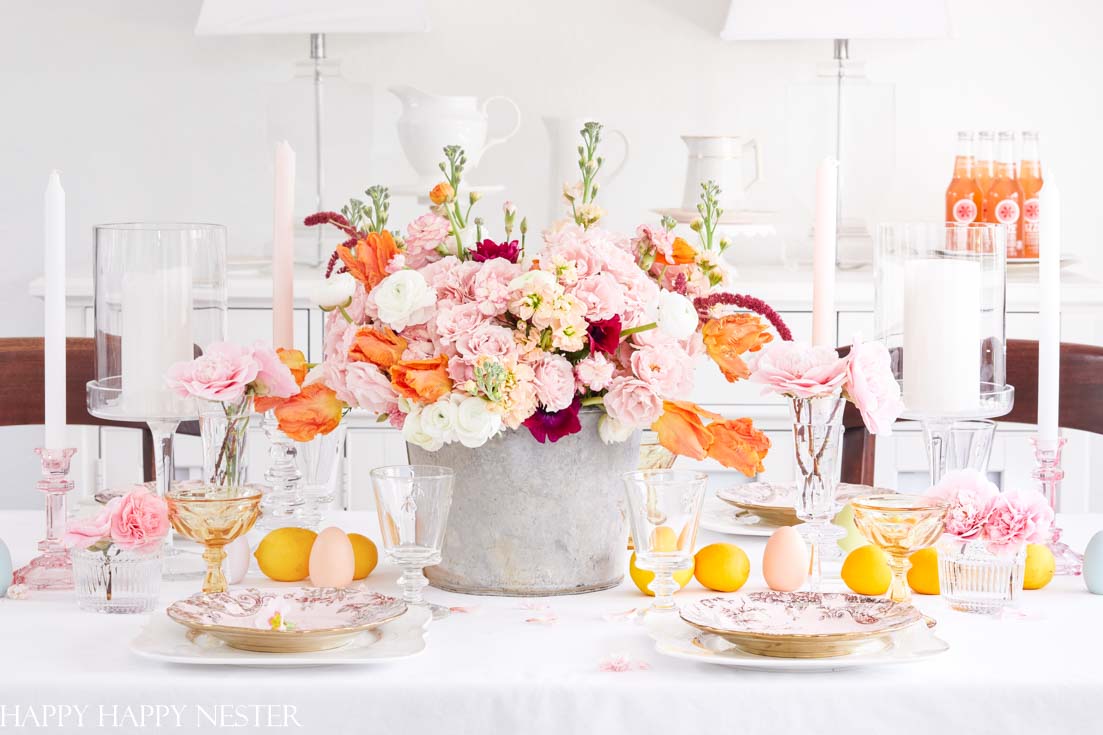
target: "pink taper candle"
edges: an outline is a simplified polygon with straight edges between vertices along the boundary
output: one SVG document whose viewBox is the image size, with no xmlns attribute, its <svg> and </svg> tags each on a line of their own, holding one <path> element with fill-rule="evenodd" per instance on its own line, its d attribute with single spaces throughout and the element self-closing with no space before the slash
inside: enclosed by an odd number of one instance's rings
<svg viewBox="0 0 1103 735">
<path fill-rule="evenodd" d="M 44 197 L 44 246 L 45 280 L 44 341 L 44 395 L 45 437 L 44 448 L 54 450 L 65 449 L 66 401 L 66 321 L 65 312 L 66 266 L 65 195 L 60 183 L 59 173 L 55 170 L 50 175 Z"/>
<path fill-rule="evenodd" d="M 1039 195 L 1040 212 L 1039 319 L 1040 324 L 1039 345 L 1038 395 L 1037 409 L 1039 437 L 1045 442 L 1054 443 L 1059 436 L 1060 352 L 1060 284 L 1061 218 L 1060 198 L 1056 180 L 1050 170 Z"/>
<path fill-rule="evenodd" d="M 294 347 L 293 311 L 294 209 L 295 153 L 286 141 L 281 141 L 276 145 L 275 160 L 275 174 L 272 275 L 273 283 L 273 347 L 290 349 Z"/>
<path fill-rule="evenodd" d="M 821 161 L 817 169 L 813 265 L 813 345 L 836 347 L 835 322 L 836 217 L 837 207 L 837 181 L 838 163 L 833 157 L 827 157 Z"/>
</svg>

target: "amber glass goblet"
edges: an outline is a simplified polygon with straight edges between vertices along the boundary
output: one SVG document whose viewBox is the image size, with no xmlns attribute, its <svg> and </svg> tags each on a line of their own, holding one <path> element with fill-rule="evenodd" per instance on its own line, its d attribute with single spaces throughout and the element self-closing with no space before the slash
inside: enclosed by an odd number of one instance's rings
<svg viewBox="0 0 1103 735">
<path fill-rule="evenodd" d="M 892 602 L 909 602 L 911 596 L 905 575 L 910 565 L 909 556 L 916 551 L 934 544 L 942 534 L 947 505 L 935 499 L 923 496 L 898 494 L 879 494 L 859 497 L 851 501 L 853 509 L 855 526 L 864 537 L 886 553 L 892 576 L 892 581 L 889 593 Z"/>
<path fill-rule="evenodd" d="M 207 568 L 202 589 L 203 593 L 219 593 L 227 591 L 227 581 L 221 568 L 226 555 L 225 546 L 251 529 L 260 515 L 261 487 L 254 485 L 230 486 L 218 486 L 200 482 L 184 482 L 173 485 L 167 497 L 170 523 L 177 532 L 205 547 L 203 555 Z"/>
</svg>

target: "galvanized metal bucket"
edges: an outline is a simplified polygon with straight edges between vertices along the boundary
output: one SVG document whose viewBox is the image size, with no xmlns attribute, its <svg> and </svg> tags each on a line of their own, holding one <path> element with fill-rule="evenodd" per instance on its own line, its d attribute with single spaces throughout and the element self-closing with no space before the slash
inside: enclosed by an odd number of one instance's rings
<svg viewBox="0 0 1103 735">
<path fill-rule="evenodd" d="M 451 467 L 456 473 L 452 504 L 444 538 L 441 564 L 424 569 L 432 585 L 441 589 L 474 595 L 537 596 L 575 594 L 606 589 L 619 584 L 625 571 L 627 530 L 621 474 L 638 467 L 640 432 L 621 444 L 605 445 L 597 435 L 601 409 L 581 411 L 582 431 L 552 443 L 538 444 L 527 430 L 507 431 L 475 450 L 454 442 L 433 453 L 409 444 L 410 463 Z"/>
</svg>

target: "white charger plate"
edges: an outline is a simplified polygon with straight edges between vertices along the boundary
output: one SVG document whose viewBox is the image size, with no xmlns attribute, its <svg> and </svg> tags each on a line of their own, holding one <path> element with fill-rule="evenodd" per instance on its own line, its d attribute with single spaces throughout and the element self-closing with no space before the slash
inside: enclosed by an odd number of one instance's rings
<svg viewBox="0 0 1103 735">
<path fill-rule="evenodd" d="M 700 515 L 699 526 L 704 529 L 711 531 L 730 535 L 756 537 L 769 537 L 778 527 L 759 522 L 757 517 L 747 511 L 743 511 L 716 498 L 708 498 L 705 502 Z"/>
<path fill-rule="evenodd" d="M 417 655 L 424 650 L 431 613 L 425 608 L 411 606 L 403 615 L 372 630 L 364 632 L 344 646 L 331 650 L 307 653 L 264 653 L 234 649 L 209 634 L 195 633 L 173 621 L 163 612 L 153 614 L 147 624 L 130 643 L 130 650 L 140 657 L 157 661 L 182 664 L 281 667 L 305 667 L 333 665 L 364 665 L 384 663 Z"/>
<path fill-rule="evenodd" d="M 877 639 L 885 644 L 881 647 L 833 658 L 802 659 L 759 656 L 744 652 L 717 636 L 701 632 L 686 623 L 676 614 L 650 614 L 645 619 L 645 628 L 655 642 L 655 649 L 659 654 L 685 660 L 746 670 L 777 672 L 827 672 L 919 662 L 949 650 L 949 645 L 934 634 L 924 621 L 897 633 Z"/>
</svg>

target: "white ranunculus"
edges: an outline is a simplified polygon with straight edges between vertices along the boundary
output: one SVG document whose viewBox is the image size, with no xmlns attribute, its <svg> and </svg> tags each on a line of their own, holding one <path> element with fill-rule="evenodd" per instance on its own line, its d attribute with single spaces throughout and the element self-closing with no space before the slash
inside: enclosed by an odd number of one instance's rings
<svg viewBox="0 0 1103 735">
<path fill-rule="evenodd" d="M 477 396 L 460 397 L 457 404 L 457 412 L 455 429 L 457 438 L 465 447 L 474 448 L 481 446 L 500 431 L 502 424 L 500 415 L 490 411 L 488 402 Z"/>
<path fill-rule="evenodd" d="M 556 278 L 551 273 L 541 270 L 530 270 L 512 279 L 508 285 L 510 290 L 518 290 L 524 293 L 528 293 L 540 291 L 545 291 L 552 288 L 556 285 Z"/>
<path fill-rule="evenodd" d="M 398 333 L 410 325 L 424 324 L 433 316 L 436 299 L 436 292 L 418 271 L 403 269 L 386 277 L 370 292 L 369 296 L 378 308 L 379 319 Z"/>
<path fill-rule="evenodd" d="M 420 416 L 421 422 L 421 429 L 430 436 L 445 443 L 450 443 L 456 440 L 457 407 L 448 395 L 422 408 Z"/>
<path fill-rule="evenodd" d="M 316 284 L 311 294 L 311 300 L 314 305 L 322 309 L 329 310 L 341 306 L 349 306 L 357 286 L 357 281 L 350 273 L 336 273 Z"/>
<path fill-rule="evenodd" d="M 599 436 L 605 444 L 612 444 L 621 443 L 627 440 L 635 431 L 635 427 L 620 422 L 605 413 L 599 420 L 598 428 Z"/>
<path fill-rule="evenodd" d="M 424 430 L 422 422 L 422 408 L 414 407 L 406 416 L 402 431 L 404 440 L 428 451 L 437 451 L 444 445 L 442 440 L 431 435 Z"/>
<path fill-rule="evenodd" d="M 655 320 L 660 331 L 677 340 L 683 340 L 688 338 L 696 332 L 699 325 L 699 317 L 693 303 L 686 297 L 674 292 L 666 290 L 661 290 L 655 308 Z"/>
</svg>

